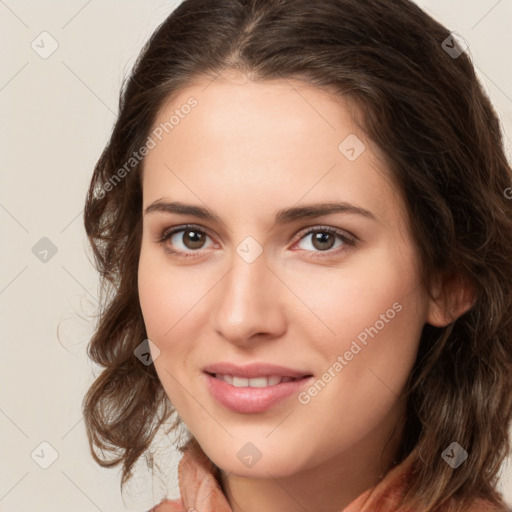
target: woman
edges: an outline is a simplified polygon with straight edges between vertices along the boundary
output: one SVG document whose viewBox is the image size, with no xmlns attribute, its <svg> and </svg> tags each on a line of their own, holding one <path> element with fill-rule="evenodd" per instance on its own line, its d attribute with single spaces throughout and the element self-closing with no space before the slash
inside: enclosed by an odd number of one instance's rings
<svg viewBox="0 0 512 512">
<path fill-rule="evenodd" d="M 84 399 L 84 411 L 92 453 L 103 467 L 123 463 L 123 485 L 140 456 L 150 457 L 150 444 L 157 430 L 172 417 L 188 434 L 179 468 L 180 500 L 165 500 L 152 510 L 243 511 L 507 511 L 507 506 L 496 488 L 498 471 L 510 450 L 508 432 L 512 411 L 512 236 L 511 169 L 505 158 L 497 116 L 476 78 L 463 41 L 407 0 L 185 0 L 151 36 L 122 92 L 119 115 L 110 140 L 96 166 L 86 201 L 85 225 L 104 284 L 103 309 L 89 348 L 90 357 L 104 368 Z"/>
</svg>

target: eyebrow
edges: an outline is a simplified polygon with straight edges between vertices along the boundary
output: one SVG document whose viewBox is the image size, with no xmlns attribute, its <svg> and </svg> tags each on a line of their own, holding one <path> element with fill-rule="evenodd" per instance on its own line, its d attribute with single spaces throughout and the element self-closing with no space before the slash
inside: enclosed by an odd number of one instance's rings
<svg viewBox="0 0 512 512">
<path fill-rule="evenodd" d="M 323 203 L 315 203 L 297 207 L 292 207 L 279 210 L 276 214 L 274 224 L 280 225 L 294 222 L 298 220 L 309 219 L 337 213 L 356 214 L 372 220 L 377 220 L 377 217 L 370 211 L 361 207 L 345 202 L 325 202 Z M 208 208 L 179 202 L 168 202 L 162 199 L 159 199 L 148 206 L 145 210 L 145 215 L 154 212 L 159 212 L 172 213 L 182 215 L 190 215 L 205 220 L 222 223 L 221 218 Z"/>
</svg>

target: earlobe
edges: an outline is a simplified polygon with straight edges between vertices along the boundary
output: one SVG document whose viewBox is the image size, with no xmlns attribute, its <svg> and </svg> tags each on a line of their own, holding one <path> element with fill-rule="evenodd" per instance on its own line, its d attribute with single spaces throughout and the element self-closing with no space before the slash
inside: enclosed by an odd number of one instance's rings
<svg viewBox="0 0 512 512">
<path fill-rule="evenodd" d="M 459 275 L 452 274 L 443 278 L 442 282 L 438 281 L 435 285 L 429 302 L 428 312 L 426 322 L 436 327 L 444 327 L 453 322 L 469 310 L 474 304 L 476 300 L 476 295 L 473 287 L 470 282 Z"/>
</svg>

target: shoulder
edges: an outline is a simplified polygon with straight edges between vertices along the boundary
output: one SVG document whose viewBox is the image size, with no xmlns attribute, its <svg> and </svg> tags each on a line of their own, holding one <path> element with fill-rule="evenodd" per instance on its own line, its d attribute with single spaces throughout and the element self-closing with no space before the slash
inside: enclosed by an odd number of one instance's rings
<svg viewBox="0 0 512 512">
<path fill-rule="evenodd" d="M 147 512 L 186 512 L 181 500 L 163 500 L 162 502 L 151 509 Z"/>
</svg>

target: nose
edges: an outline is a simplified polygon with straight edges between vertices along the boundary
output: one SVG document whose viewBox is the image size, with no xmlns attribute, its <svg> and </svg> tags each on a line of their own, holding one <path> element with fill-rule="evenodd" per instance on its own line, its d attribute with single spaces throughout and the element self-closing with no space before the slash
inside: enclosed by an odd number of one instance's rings
<svg viewBox="0 0 512 512">
<path fill-rule="evenodd" d="M 234 252 L 232 267 L 218 285 L 216 291 L 214 311 L 214 323 L 217 333 L 231 343 L 241 346 L 253 343 L 257 340 L 267 340 L 282 336 L 286 329 L 286 316 L 283 301 L 285 297 L 285 286 L 270 267 L 264 252 L 250 264 Z"/>
</svg>

